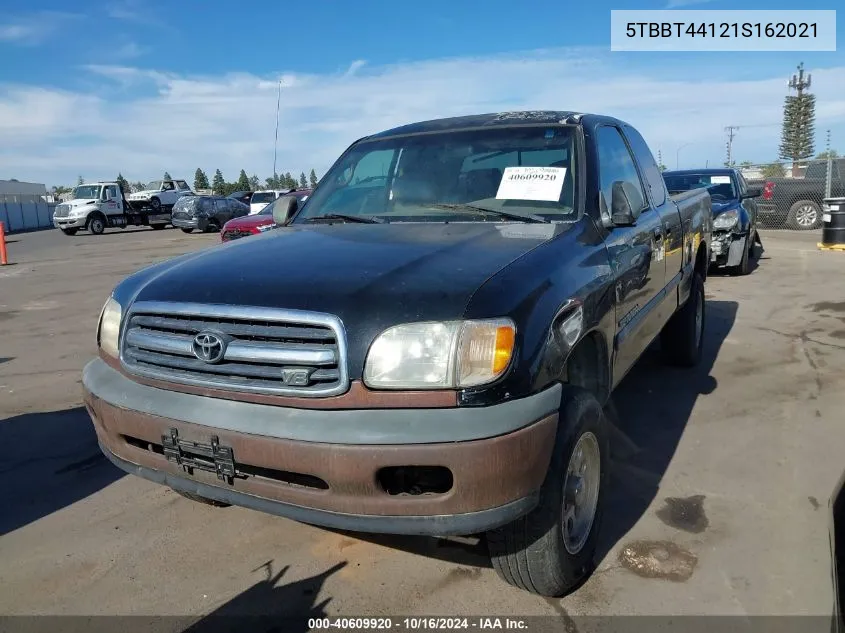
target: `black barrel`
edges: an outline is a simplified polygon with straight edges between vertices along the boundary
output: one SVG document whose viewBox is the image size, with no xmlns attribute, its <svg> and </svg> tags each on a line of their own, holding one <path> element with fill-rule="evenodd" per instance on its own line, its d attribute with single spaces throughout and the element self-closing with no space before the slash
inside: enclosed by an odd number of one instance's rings
<svg viewBox="0 0 845 633">
<path fill-rule="evenodd" d="M 825 198 L 823 202 L 823 217 L 824 221 L 823 225 L 821 243 L 825 246 L 841 245 L 845 246 L 845 197 L 838 197 L 836 198 Z"/>
</svg>

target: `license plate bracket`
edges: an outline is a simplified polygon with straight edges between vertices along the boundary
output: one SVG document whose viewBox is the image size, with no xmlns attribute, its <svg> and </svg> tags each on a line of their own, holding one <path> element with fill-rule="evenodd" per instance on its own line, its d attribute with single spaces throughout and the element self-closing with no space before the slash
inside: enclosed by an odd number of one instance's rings
<svg viewBox="0 0 845 633">
<path fill-rule="evenodd" d="M 176 428 L 170 428 L 167 434 L 162 435 L 162 445 L 164 455 L 168 461 L 178 464 L 187 474 L 192 475 L 194 470 L 200 470 L 215 473 L 217 478 L 231 485 L 238 474 L 232 447 L 220 445 L 219 436 L 213 435 L 209 444 L 187 440 L 180 438 Z"/>
</svg>

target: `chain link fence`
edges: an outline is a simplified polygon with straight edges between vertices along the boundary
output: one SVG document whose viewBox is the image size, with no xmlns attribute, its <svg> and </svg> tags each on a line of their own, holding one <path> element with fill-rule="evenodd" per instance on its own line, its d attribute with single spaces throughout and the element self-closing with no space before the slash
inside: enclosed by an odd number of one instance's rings
<svg viewBox="0 0 845 633">
<path fill-rule="evenodd" d="M 6 233 L 52 228 L 52 218 L 57 203 L 48 201 L 47 197 L 43 195 L 19 194 L 0 194 L 0 222 L 4 223 Z"/>
<path fill-rule="evenodd" d="M 757 207 L 758 227 L 763 229 L 810 230 L 821 230 L 823 223 L 822 200 L 828 197 L 845 196 L 845 158 L 810 160 L 797 164 L 774 162 L 766 164 L 743 164 L 737 165 L 750 187 L 760 187 L 762 196 L 752 199 Z"/>
</svg>

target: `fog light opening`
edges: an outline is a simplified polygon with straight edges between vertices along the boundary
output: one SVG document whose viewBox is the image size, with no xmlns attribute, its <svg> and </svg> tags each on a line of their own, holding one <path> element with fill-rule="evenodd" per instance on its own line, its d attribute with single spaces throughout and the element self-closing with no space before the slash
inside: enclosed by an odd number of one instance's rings
<svg viewBox="0 0 845 633">
<path fill-rule="evenodd" d="M 453 488 L 453 474 L 448 468 L 440 466 L 399 466 L 397 467 L 386 467 L 379 470 L 376 475 L 377 482 L 383 491 L 391 495 L 401 496 L 438 495 L 445 494 Z"/>
</svg>

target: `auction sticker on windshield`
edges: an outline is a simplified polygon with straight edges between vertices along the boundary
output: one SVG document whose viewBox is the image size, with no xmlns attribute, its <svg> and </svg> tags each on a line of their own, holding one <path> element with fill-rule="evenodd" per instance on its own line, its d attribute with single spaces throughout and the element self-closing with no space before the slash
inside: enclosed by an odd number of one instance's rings
<svg viewBox="0 0 845 633">
<path fill-rule="evenodd" d="M 520 166 L 505 168 L 496 196 L 500 200 L 519 200 L 548 201 L 555 202 L 559 201 L 567 169 L 560 167 L 532 167 Z"/>
<path fill-rule="evenodd" d="M 711 184 L 730 184 L 731 180 L 730 176 L 711 176 Z"/>
</svg>

